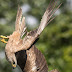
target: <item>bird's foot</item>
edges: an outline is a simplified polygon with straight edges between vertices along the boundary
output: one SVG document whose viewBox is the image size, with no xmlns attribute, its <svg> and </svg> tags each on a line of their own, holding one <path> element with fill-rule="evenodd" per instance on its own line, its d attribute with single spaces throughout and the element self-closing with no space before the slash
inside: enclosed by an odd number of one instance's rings
<svg viewBox="0 0 72 72">
<path fill-rule="evenodd" d="M 7 37 L 2 35 L 0 36 L 2 39 L 0 40 L 4 43 L 6 43 L 8 42 L 4 40 L 9 38 Z"/>
<path fill-rule="evenodd" d="M 1 39 L 1 42 L 6 43 L 8 42 L 4 40 L 6 39 Z"/>
<path fill-rule="evenodd" d="M 0 37 L 4 39 L 8 39 L 8 37 L 1 35 L 0 36 Z"/>
</svg>

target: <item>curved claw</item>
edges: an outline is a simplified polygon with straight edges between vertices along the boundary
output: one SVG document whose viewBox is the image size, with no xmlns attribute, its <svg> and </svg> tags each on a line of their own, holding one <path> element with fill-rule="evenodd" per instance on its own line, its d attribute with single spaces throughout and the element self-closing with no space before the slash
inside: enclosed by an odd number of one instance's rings
<svg viewBox="0 0 72 72">
<path fill-rule="evenodd" d="M 4 40 L 9 38 L 8 37 L 1 35 L 0 36 L 2 39 L 0 40 L 4 43 L 6 43 L 8 42 Z"/>
<path fill-rule="evenodd" d="M 4 38 L 0 40 L 4 43 L 7 43 L 7 40 L 6 42 Z"/>
<path fill-rule="evenodd" d="M 0 37 L 4 39 L 8 39 L 8 37 L 1 35 L 0 36 Z"/>
</svg>

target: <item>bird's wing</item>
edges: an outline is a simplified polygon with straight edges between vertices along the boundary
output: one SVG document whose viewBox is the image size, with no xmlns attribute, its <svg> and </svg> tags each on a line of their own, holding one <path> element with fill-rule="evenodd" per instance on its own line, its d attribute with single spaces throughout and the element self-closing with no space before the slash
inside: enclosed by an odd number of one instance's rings
<svg viewBox="0 0 72 72">
<path fill-rule="evenodd" d="M 25 50 L 31 47 L 31 46 L 39 36 L 44 29 L 55 17 L 53 17 L 54 14 L 58 9 L 61 5 L 62 3 L 56 8 L 55 7 L 58 1 L 58 0 L 57 1 L 53 0 L 51 0 L 51 1 L 43 16 L 41 20 L 40 26 L 38 27 L 39 28 L 33 31 L 28 32 L 30 33 L 26 33 L 28 34 L 24 37 L 22 46 L 16 51 Z"/>
<path fill-rule="evenodd" d="M 45 58 L 43 54 L 34 46 L 34 51 L 36 55 L 36 60 L 35 63 L 36 61 L 37 72 L 48 72 L 48 66 Z"/>
<path fill-rule="evenodd" d="M 21 20 L 22 16 L 22 10 L 18 5 L 18 9 L 16 18 L 15 29 L 16 31 L 20 29 Z"/>
<path fill-rule="evenodd" d="M 54 14 L 58 9 L 61 5 L 62 3 L 55 9 L 55 7 L 57 3 L 58 0 L 57 1 L 53 0 L 51 0 L 51 1 L 43 16 L 41 20 L 41 22 L 37 32 L 37 33 L 39 36 L 44 29 L 55 17 L 53 17 Z M 53 1 L 53 2 L 52 3 L 52 1 Z"/>
<path fill-rule="evenodd" d="M 16 55 L 18 65 L 19 65 L 23 72 L 48 72 L 48 68 L 45 58 L 41 52 L 33 45 L 30 49 L 25 51 L 25 50 L 17 52 Z"/>
<path fill-rule="evenodd" d="M 22 10 L 18 5 L 18 9 L 16 18 L 15 29 L 17 31 L 19 31 L 20 35 L 21 39 L 22 37 L 26 32 L 25 19 L 25 17 L 22 17 Z"/>
</svg>

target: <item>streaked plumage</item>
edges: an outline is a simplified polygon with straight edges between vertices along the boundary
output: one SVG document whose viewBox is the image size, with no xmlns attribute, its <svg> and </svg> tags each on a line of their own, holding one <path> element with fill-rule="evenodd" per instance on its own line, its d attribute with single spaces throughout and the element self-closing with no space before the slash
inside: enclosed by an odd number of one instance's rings
<svg viewBox="0 0 72 72">
<path fill-rule="evenodd" d="M 25 21 L 25 17 L 22 17 L 22 10 L 19 6 L 18 9 L 17 14 L 15 27 L 15 31 L 9 36 L 6 37 L 9 38 L 9 39 L 6 45 L 5 50 L 7 60 L 11 63 L 13 67 L 16 67 L 17 63 L 19 65 L 23 72 L 48 72 L 48 68 L 45 58 L 41 52 L 35 47 L 35 42 L 39 37 L 39 36 L 44 29 L 55 17 L 52 17 L 57 10 L 61 5 L 61 3 L 55 10 L 55 7 L 57 3 L 57 1 L 53 0 L 51 0 L 51 1 L 42 18 L 41 21 L 40 25 L 36 30 L 28 32 L 26 30 Z M 25 33 L 26 33 L 26 35 L 22 40 L 22 38 Z"/>
</svg>

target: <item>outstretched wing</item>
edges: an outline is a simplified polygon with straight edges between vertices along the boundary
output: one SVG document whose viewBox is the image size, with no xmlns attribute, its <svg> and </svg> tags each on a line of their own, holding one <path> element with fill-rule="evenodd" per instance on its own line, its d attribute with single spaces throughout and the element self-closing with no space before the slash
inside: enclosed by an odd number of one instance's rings
<svg viewBox="0 0 72 72">
<path fill-rule="evenodd" d="M 16 31 L 20 29 L 21 20 L 22 16 L 22 10 L 18 5 L 18 9 L 16 18 L 15 29 Z"/>
<path fill-rule="evenodd" d="M 57 1 L 53 0 L 51 0 L 51 1 L 43 16 L 41 20 L 41 22 L 37 32 L 37 33 L 39 36 L 44 29 L 55 17 L 52 17 L 54 14 L 58 9 L 61 5 L 62 3 L 55 9 L 55 7 L 57 3 Z M 53 1 L 53 2 L 52 3 L 52 1 Z"/>
<path fill-rule="evenodd" d="M 18 5 L 18 9 L 16 18 L 15 29 L 17 31 L 19 31 L 20 35 L 21 39 L 22 37 L 26 32 L 25 29 L 26 31 L 25 21 L 25 17 L 22 17 L 22 10 Z"/>
<path fill-rule="evenodd" d="M 24 50 L 28 49 L 35 41 L 39 36 L 44 29 L 55 17 L 53 17 L 54 14 L 61 5 L 62 3 L 56 8 L 55 7 L 58 1 L 58 0 L 57 1 L 53 0 L 51 0 L 51 1 L 43 16 L 41 20 L 40 26 L 38 27 L 39 28 L 33 31 L 28 32 L 30 33 L 26 33 L 28 34 L 24 37 L 22 46 L 20 46 L 20 48 L 16 51 Z"/>
</svg>

